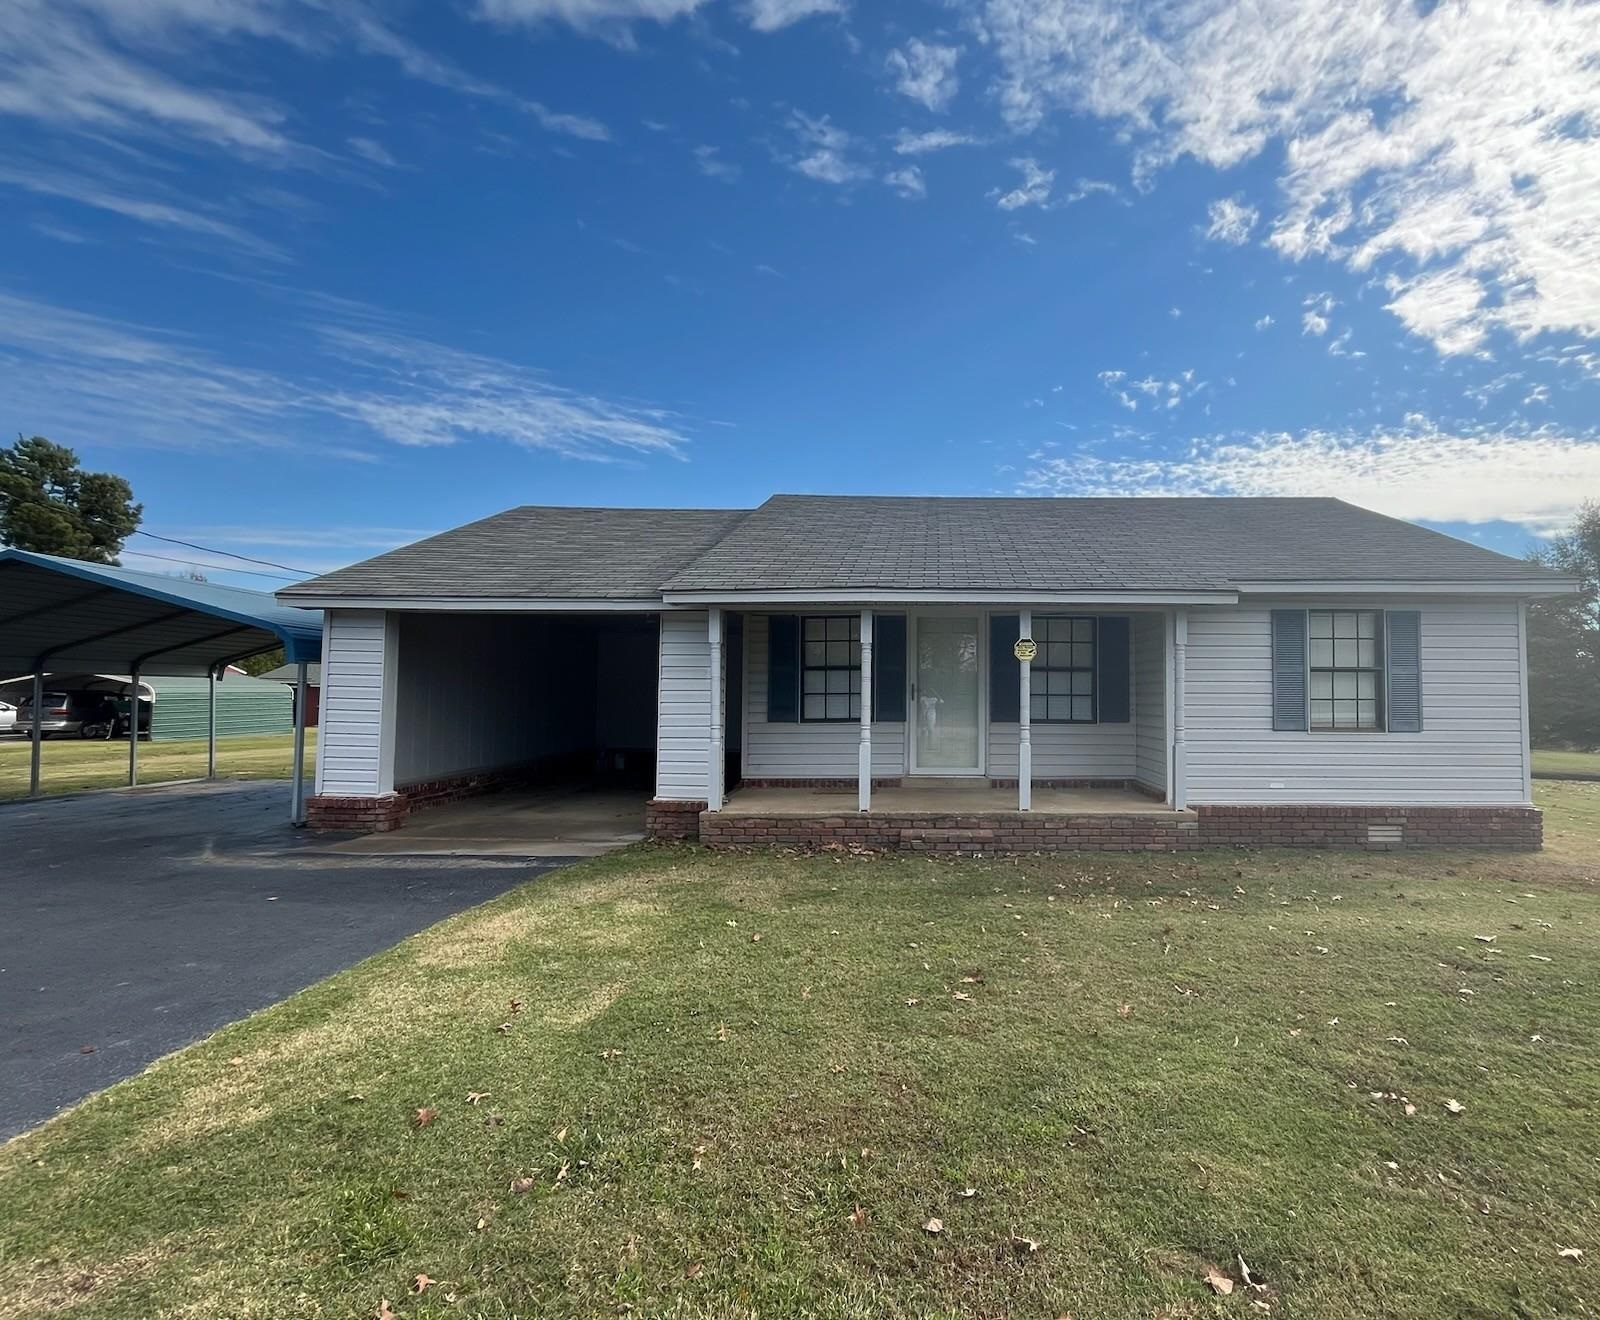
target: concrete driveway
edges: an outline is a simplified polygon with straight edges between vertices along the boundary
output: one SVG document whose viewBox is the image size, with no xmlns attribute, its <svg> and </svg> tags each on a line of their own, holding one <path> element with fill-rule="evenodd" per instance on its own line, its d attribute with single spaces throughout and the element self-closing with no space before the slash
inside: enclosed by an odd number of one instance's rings
<svg viewBox="0 0 1600 1320">
<path fill-rule="evenodd" d="M 0 1139 L 7 1138 L 174 1050 L 364 958 L 443 918 L 561 864 L 561 858 L 426 857 L 339 855 L 324 840 L 286 825 L 288 784 L 222 782 L 0 806 Z"/>
</svg>

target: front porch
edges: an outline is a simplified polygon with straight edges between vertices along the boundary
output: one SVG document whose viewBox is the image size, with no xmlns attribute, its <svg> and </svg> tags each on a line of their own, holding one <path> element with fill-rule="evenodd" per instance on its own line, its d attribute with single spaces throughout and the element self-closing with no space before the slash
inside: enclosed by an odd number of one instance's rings
<svg viewBox="0 0 1600 1320">
<path fill-rule="evenodd" d="M 1016 786 L 919 781 L 907 786 L 885 786 L 874 789 L 868 810 L 859 810 L 854 788 L 759 787 L 735 789 L 719 810 L 699 813 L 699 840 L 711 847 L 777 846 L 971 854 L 1007 854 L 1068 851 L 1183 851 L 1199 846 L 1199 819 L 1195 812 L 1174 809 L 1130 787 L 1034 787 L 1030 808 L 1018 809 Z"/>
<path fill-rule="evenodd" d="M 896 786 L 873 788 L 867 815 L 894 816 L 919 815 L 952 816 L 1019 815 L 1017 785 L 1011 784 L 947 782 L 923 778 Z M 858 786 L 841 787 L 739 787 L 732 791 L 720 809 L 723 816 L 828 816 L 858 813 Z M 1129 786 L 1055 787 L 1034 784 L 1030 812 L 1043 816 L 1128 815 L 1194 817 L 1190 812 L 1174 811 L 1169 805 Z"/>
</svg>

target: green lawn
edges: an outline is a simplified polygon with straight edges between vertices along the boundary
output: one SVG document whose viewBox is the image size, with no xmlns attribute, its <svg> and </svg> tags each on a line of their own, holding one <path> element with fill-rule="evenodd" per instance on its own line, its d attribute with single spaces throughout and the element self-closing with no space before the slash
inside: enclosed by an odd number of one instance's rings
<svg viewBox="0 0 1600 1320">
<path fill-rule="evenodd" d="M 8 1315 L 274 1317 L 457 1316 L 1225 1317 L 1373 1317 L 1547 1317 L 1593 1314 L 1600 1223 L 1600 784 L 1540 785 L 1555 846 L 1542 855 L 1273 853 L 991 861 L 742 855 L 642 846 L 539 879 L 181 1053 L 0 1150 L 0 1291 Z M 1216 1298 L 1201 1280 L 1208 1265 L 1238 1276 L 1240 1254 L 1267 1290 Z"/>
<path fill-rule="evenodd" d="M 1535 749 L 1532 754 L 1533 771 L 1536 776 L 1553 778 L 1576 777 L 1600 779 L 1600 752 L 1579 752 Z"/>
<path fill-rule="evenodd" d="M 45 793 L 55 794 L 126 785 L 128 748 L 126 740 L 86 742 L 74 739 L 46 739 L 41 746 L 41 786 Z M 292 734 L 234 736 L 218 739 L 218 773 L 225 777 L 245 779 L 287 779 L 292 773 Z M 141 742 L 139 750 L 139 783 L 150 784 L 206 776 L 206 741 Z M 0 739 L 0 800 L 27 795 L 32 744 L 25 739 Z M 310 774 L 314 765 L 316 729 L 307 729 L 306 772 Z"/>
</svg>

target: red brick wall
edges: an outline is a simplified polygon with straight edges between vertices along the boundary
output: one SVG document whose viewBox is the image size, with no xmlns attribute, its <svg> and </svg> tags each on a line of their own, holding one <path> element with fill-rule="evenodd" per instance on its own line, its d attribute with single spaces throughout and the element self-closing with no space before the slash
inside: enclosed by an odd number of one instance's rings
<svg viewBox="0 0 1600 1320">
<path fill-rule="evenodd" d="M 409 810 L 406 800 L 397 793 L 375 797 L 318 795 L 308 798 L 306 803 L 307 823 L 311 829 L 321 831 L 387 832 L 399 828 Z"/>
<path fill-rule="evenodd" d="M 529 785 L 555 780 L 576 770 L 572 758 L 556 758 L 493 770 L 462 774 L 406 785 L 383 797 L 343 797 L 313 796 L 307 800 L 307 824 L 313 830 L 382 832 L 399 829 L 410 812 L 514 786 Z"/>
<path fill-rule="evenodd" d="M 858 847 L 877 850 L 991 854 L 1069 851 L 1172 851 L 1249 846 L 1387 850 L 1399 848 L 1456 847 L 1537 850 L 1542 844 L 1542 814 L 1534 808 L 1350 807 L 1285 806 L 1281 807 L 1201 807 L 1191 814 L 1120 813 L 1071 815 L 1007 812 L 972 814 L 890 813 L 756 816 L 709 813 L 698 816 L 699 841 L 714 847 Z M 685 813 L 675 820 L 671 836 L 649 829 L 651 837 L 694 837 Z"/>
<path fill-rule="evenodd" d="M 660 841 L 676 841 L 699 838 L 701 813 L 706 811 L 707 801 L 680 801 L 653 799 L 646 804 L 645 833 L 647 838 Z"/>
</svg>

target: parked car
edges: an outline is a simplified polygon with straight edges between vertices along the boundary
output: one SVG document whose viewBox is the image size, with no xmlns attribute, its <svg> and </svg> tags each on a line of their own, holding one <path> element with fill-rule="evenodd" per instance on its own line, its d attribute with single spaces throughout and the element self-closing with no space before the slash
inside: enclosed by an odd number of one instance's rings
<svg viewBox="0 0 1600 1320">
<path fill-rule="evenodd" d="M 16 707 L 11 703 L 4 701 L 0 701 L 0 733 L 12 732 L 16 721 Z"/>
<path fill-rule="evenodd" d="M 41 724 L 41 738 L 57 736 L 73 736 L 83 739 L 107 739 L 117 736 L 126 736 L 128 723 L 126 708 L 127 702 L 108 693 L 87 691 L 52 691 L 44 693 Z M 16 712 L 14 732 L 32 738 L 34 720 L 31 694 L 24 696 Z M 151 703 L 141 700 L 140 705 L 140 732 L 142 737 L 149 737 Z"/>
</svg>

